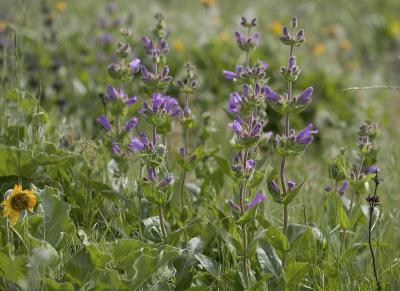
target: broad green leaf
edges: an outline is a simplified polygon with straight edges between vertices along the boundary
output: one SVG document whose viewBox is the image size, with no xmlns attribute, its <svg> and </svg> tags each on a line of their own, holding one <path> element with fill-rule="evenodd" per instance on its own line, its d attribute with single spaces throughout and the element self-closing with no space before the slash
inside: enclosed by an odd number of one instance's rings
<svg viewBox="0 0 400 291">
<path fill-rule="evenodd" d="M 341 205 L 338 205 L 337 210 L 337 215 L 338 221 L 340 225 L 343 229 L 347 229 L 351 226 L 350 225 L 349 219 L 344 209 Z"/>
<path fill-rule="evenodd" d="M 285 270 L 284 275 L 285 282 L 286 288 L 295 288 L 299 283 L 302 278 L 308 273 L 309 269 L 309 264 L 307 263 L 298 262 L 295 262 L 288 264 Z"/>
<path fill-rule="evenodd" d="M 205 269 L 214 277 L 220 277 L 222 274 L 222 266 L 218 262 L 213 259 L 202 254 L 197 253 L 196 255 L 195 253 L 195 257 L 204 268 Z"/>
<path fill-rule="evenodd" d="M 16 256 L 13 258 L 10 257 L 6 248 L 0 248 L 0 268 L 1 276 L 6 279 L 16 284 L 22 288 L 22 289 L 27 290 L 28 285 L 27 270 L 26 266 L 27 264 L 27 260 L 26 256 L 20 255 Z"/>
<path fill-rule="evenodd" d="M 277 255 L 273 247 L 265 241 L 261 240 L 258 246 L 256 251 L 258 260 L 260 264 L 261 268 L 264 272 L 269 273 L 273 275 L 275 279 L 277 279 L 281 276 L 282 270 L 282 263 L 280 259 Z"/>
<path fill-rule="evenodd" d="M 52 280 L 49 278 L 45 278 L 45 280 L 46 290 L 51 291 L 74 291 L 74 285 L 68 282 L 59 282 Z"/>
<path fill-rule="evenodd" d="M 288 227 L 288 233 L 287 235 L 290 245 L 294 244 L 299 238 L 303 235 L 307 228 L 307 226 L 298 224 L 289 224 Z"/>
<path fill-rule="evenodd" d="M 57 248 L 63 237 L 63 233 L 67 233 L 71 234 L 75 232 L 75 227 L 69 217 L 69 214 L 71 207 L 68 203 L 61 201 L 57 196 L 57 190 L 53 188 L 46 187 L 40 194 L 41 203 L 44 213 L 44 236 L 46 241 L 53 245 L 53 247 Z"/>
<path fill-rule="evenodd" d="M 290 245 L 288 240 L 283 232 L 279 229 L 275 227 L 272 227 L 268 228 L 265 235 L 265 239 L 269 242 L 270 242 L 273 247 L 283 252 L 283 251 L 287 251 L 290 249 Z"/>
<path fill-rule="evenodd" d="M 305 177 L 301 184 L 297 186 L 293 189 L 292 190 L 288 190 L 287 195 L 282 199 L 282 203 L 286 205 L 290 204 L 293 200 L 299 193 L 306 180 L 306 178 Z"/>
</svg>

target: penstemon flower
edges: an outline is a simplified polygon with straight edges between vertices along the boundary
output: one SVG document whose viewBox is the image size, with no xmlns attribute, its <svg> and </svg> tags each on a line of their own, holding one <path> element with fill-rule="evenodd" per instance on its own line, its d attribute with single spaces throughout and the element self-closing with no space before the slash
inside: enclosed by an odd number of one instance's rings
<svg viewBox="0 0 400 291">
<path fill-rule="evenodd" d="M 245 52 L 245 64 L 236 66 L 235 71 L 224 70 L 223 74 L 226 79 L 231 80 L 241 85 L 241 92 L 234 92 L 230 94 L 227 107 L 228 111 L 233 117 L 233 121 L 228 125 L 233 131 L 234 135 L 231 141 L 233 146 L 240 151 L 235 154 L 231 167 L 233 176 L 236 183 L 239 189 L 239 203 L 236 203 L 231 200 L 228 204 L 240 218 L 236 221 L 241 225 L 244 254 L 243 265 L 244 283 L 246 288 L 250 286 L 251 268 L 247 257 L 248 247 L 247 242 L 249 238 L 246 225 L 249 221 L 249 216 L 254 216 L 258 204 L 265 200 L 265 196 L 258 191 L 250 201 L 246 203 L 247 193 L 251 193 L 248 185 L 252 183 L 256 165 L 256 161 L 252 158 L 255 154 L 256 148 L 263 136 L 263 132 L 264 122 L 259 120 L 257 114 L 261 109 L 265 107 L 265 96 L 264 87 L 267 80 L 265 72 L 269 65 L 265 62 L 260 61 L 252 66 L 250 64 L 250 54 L 252 50 L 256 48 L 260 40 L 260 32 L 251 33 L 251 29 L 257 25 L 257 20 L 253 19 L 250 21 L 243 17 L 240 24 L 247 29 L 247 36 L 238 31 L 235 32 L 235 37 L 239 48 Z M 250 208 L 252 212 L 250 214 L 246 214 Z"/>
<path fill-rule="evenodd" d="M 304 35 L 304 30 L 294 31 L 297 26 L 297 18 L 293 17 L 291 23 L 292 33 L 285 25 L 282 29 L 282 35 L 280 39 L 284 44 L 290 46 L 289 58 L 286 66 L 281 67 L 280 72 L 283 78 L 288 84 L 288 91 L 282 94 L 277 93 L 268 86 L 264 86 L 264 92 L 267 103 L 277 112 L 284 115 L 285 123 L 285 127 L 284 134 L 275 136 L 273 144 L 277 154 L 282 156 L 280 171 L 273 170 L 268 179 L 268 188 L 273 200 L 284 205 L 283 226 L 284 234 L 287 235 L 288 225 L 288 205 L 295 197 L 299 192 L 306 179 L 298 185 L 292 181 L 286 182 L 285 175 L 285 168 L 287 156 L 297 155 L 305 151 L 307 147 L 312 141 L 314 137 L 318 132 L 311 123 L 306 127 L 298 132 L 290 128 L 289 119 L 290 115 L 297 114 L 304 110 L 312 102 L 313 87 L 308 87 L 296 96 L 293 92 L 293 84 L 299 77 L 301 70 L 297 63 L 294 53 L 294 47 L 300 46 L 305 40 Z M 283 252 L 282 266 L 285 267 L 286 261 L 286 252 Z"/>
</svg>

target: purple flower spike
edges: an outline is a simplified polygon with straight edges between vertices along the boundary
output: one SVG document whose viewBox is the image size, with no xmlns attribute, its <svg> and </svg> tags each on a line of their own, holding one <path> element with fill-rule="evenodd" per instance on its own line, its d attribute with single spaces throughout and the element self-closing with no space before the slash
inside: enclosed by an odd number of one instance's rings
<svg viewBox="0 0 400 291">
<path fill-rule="evenodd" d="M 238 113 L 240 109 L 240 107 L 243 101 L 242 97 L 236 92 L 234 92 L 230 94 L 230 98 L 228 104 L 228 111 L 232 113 Z"/>
<path fill-rule="evenodd" d="M 261 192 L 257 192 L 254 197 L 249 203 L 249 208 L 252 208 L 266 199 L 265 194 L 264 196 Z"/>
<path fill-rule="evenodd" d="M 139 72 L 141 68 L 140 63 L 141 63 L 140 59 L 137 58 L 133 60 L 129 63 L 130 70 L 131 68 L 132 73 L 137 73 Z"/>
<path fill-rule="evenodd" d="M 160 51 L 164 54 L 167 54 L 169 51 L 169 46 L 166 40 L 167 39 L 162 38 L 160 41 L 159 46 Z"/>
<path fill-rule="evenodd" d="M 288 182 L 288 186 L 289 190 L 293 190 L 296 186 L 296 183 L 294 181 L 290 180 Z"/>
<path fill-rule="evenodd" d="M 134 127 L 137 125 L 138 119 L 135 117 L 131 118 L 127 123 L 126 121 L 125 127 L 125 131 L 129 131 Z"/>
<path fill-rule="evenodd" d="M 231 200 L 229 200 L 228 203 L 229 207 L 230 207 L 234 210 L 238 212 L 240 212 L 240 207 L 235 203 Z"/>
<path fill-rule="evenodd" d="M 118 155 L 120 152 L 120 147 L 118 143 L 114 142 L 113 143 L 112 141 L 111 150 L 114 155 Z"/>
<path fill-rule="evenodd" d="M 338 192 L 341 195 L 339 196 L 343 196 L 346 191 L 347 190 L 349 186 L 349 182 L 346 180 L 339 189 Z"/>
<path fill-rule="evenodd" d="M 280 193 L 280 190 L 278 184 L 274 181 L 276 180 L 272 180 L 271 185 L 274 191 Z"/>
<path fill-rule="evenodd" d="M 297 97 L 297 101 L 301 103 L 302 104 L 306 104 L 310 102 L 311 101 L 311 97 L 313 93 L 313 87 L 308 87 Z"/>
<path fill-rule="evenodd" d="M 298 133 L 295 137 L 295 142 L 299 144 L 304 144 L 302 145 L 309 144 L 313 139 L 313 135 L 318 133 L 318 130 L 316 129 L 313 130 L 313 125 L 311 122 L 308 126 Z"/>
<path fill-rule="evenodd" d="M 267 99 L 268 100 L 272 102 L 278 102 L 279 98 L 279 94 L 278 94 L 272 90 L 271 89 L 268 85 L 264 86 L 264 94 L 266 95 Z"/>
<path fill-rule="evenodd" d="M 226 70 L 223 70 L 223 74 L 225 78 L 225 79 L 230 80 L 232 80 L 236 78 L 237 76 L 238 75 L 234 72 Z"/>
<path fill-rule="evenodd" d="M 107 118 L 103 115 L 101 115 L 96 118 L 96 121 L 100 123 L 106 131 L 110 131 L 112 128 L 111 124 Z"/>
<path fill-rule="evenodd" d="M 165 108 L 169 115 L 172 116 L 177 116 L 181 111 L 181 109 L 179 105 L 177 100 L 169 96 L 164 96 Z"/>
</svg>

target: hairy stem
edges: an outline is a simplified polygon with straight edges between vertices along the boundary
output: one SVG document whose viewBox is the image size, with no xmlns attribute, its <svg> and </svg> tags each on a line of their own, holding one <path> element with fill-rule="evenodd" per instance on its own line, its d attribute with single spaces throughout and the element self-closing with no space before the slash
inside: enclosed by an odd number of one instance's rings
<svg viewBox="0 0 400 291">
<path fill-rule="evenodd" d="M 353 188 L 350 205 L 349 207 L 348 216 L 349 220 L 351 220 L 351 216 L 353 207 L 354 199 L 356 190 L 356 186 L 353 186 Z M 361 170 L 363 165 L 365 155 L 363 153 L 361 157 L 355 180 L 357 182 L 359 179 L 361 174 Z M 347 231 L 346 228 L 343 232 L 341 240 L 340 251 L 342 250 L 345 242 L 345 239 Z"/>
<path fill-rule="evenodd" d="M 166 232 L 164 220 L 164 214 L 163 205 L 159 204 L 159 217 L 161 230 L 163 239 L 167 238 L 166 237 Z"/>
<path fill-rule="evenodd" d="M 381 286 L 379 281 L 377 273 L 375 257 L 374 252 L 372 246 L 371 238 L 372 226 L 372 218 L 374 210 L 374 206 L 372 205 L 370 205 L 369 212 L 369 219 L 368 236 L 368 240 L 369 248 L 371 253 L 373 269 L 375 279 L 378 291 L 382 290 L 381 289 Z"/>
</svg>

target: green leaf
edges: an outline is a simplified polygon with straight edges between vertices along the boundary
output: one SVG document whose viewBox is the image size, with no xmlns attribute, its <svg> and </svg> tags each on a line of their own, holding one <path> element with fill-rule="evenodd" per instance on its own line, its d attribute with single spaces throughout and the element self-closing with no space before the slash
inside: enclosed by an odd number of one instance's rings
<svg viewBox="0 0 400 291">
<path fill-rule="evenodd" d="M 293 288 L 297 286 L 302 278 L 308 273 L 309 269 L 309 264 L 307 263 L 298 262 L 294 262 L 289 264 L 288 264 L 285 270 L 284 276 L 286 288 Z"/>
<path fill-rule="evenodd" d="M 343 229 L 347 229 L 351 226 L 350 225 L 349 219 L 342 205 L 338 205 L 337 210 L 337 218 L 340 225 Z"/>
<path fill-rule="evenodd" d="M 275 227 L 271 227 L 269 228 L 268 228 L 265 235 L 265 239 L 269 242 L 270 242 L 273 247 L 283 252 L 288 250 L 290 249 L 290 245 L 288 240 L 283 232 L 279 229 Z"/>
<path fill-rule="evenodd" d="M 74 291 L 74 285 L 68 282 L 59 282 L 52 280 L 49 278 L 45 278 L 45 280 L 46 290 L 51 291 Z"/>
<path fill-rule="evenodd" d="M 107 185 L 103 183 L 96 181 L 92 180 L 90 181 L 92 188 L 92 189 L 96 190 L 96 192 L 100 194 L 106 198 L 112 201 L 118 201 L 125 198 L 121 193 L 117 192 L 112 189 Z"/>
<path fill-rule="evenodd" d="M 265 241 L 261 240 L 258 246 L 256 251 L 258 260 L 260 264 L 261 268 L 264 272 L 269 273 L 273 275 L 275 279 L 277 279 L 281 276 L 282 270 L 282 263 L 280 259 L 277 255 L 273 247 Z"/>
<path fill-rule="evenodd" d="M 55 248 L 57 248 L 61 241 L 64 233 L 72 234 L 76 232 L 75 227 L 69 217 L 69 214 L 71 207 L 68 203 L 62 201 L 57 198 L 58 194 L 57 190 L 46 186 L 44 190 L 40 194 L 41 203 L 44 213 L 44 234 L 45 240 L 51 244 Z"/>
<path fill-rule="evenodd" d="M 254 171 L 253 174 L 250 179 L 248 185 L 249 188 L 252 189 L 256 187 L 261 184 L 264 179 L 266 173 L 258 171 Z"/>
<path fill-rule="evenodd" d="M 275 181 L 279 186 L 279 178 L 278 171 L 275 169 L 273 169 L 269 175 L 267 179 L 267 186 L 270 194 L 275 202 L 282 204 L 282 200 L 281 193 L 276 191 L 272 186 L 272 181 Z"/>
<path fill-rule="evenodd" d="M 258 207 L 258 205 L 255 206 L 251 208 L 246 210 L 242 216 L 237 220 L 237 223 L 242 225 L 246 224 L 255 219 L 256 212 Z"/>
<path fill-rule="evenodd" d="M 218 262 L 213 259 L 202 254 L 197 253 L 196 255 L 195 253 L 195 257 L 204 268 L 205 269 L 214 277 L 220 277 L 222 274 L 222 266 Z"/>
<path fill-rule="evenodd" d="M 7 280 L 16 284 L 23 289 L 27 289 L 28 285 L 27 270 L 26 266 L 27 264 L 27 260 L 26 256 L 19 255 L 12 258 L 10 257 L 6 248 L 0 248 L 0 266 L 1 276 Z"/>
<path fill-rule="evenodd" d="M 294 244 L 298 239 L 302 237 L 307 228 L 307 226 L 298 224 L 289 224 L 288 227 L 288 231 L 287 235 L 290 245 Z"/>
<path fill-rule="evenodd" d="M 266 284 L 265 283 L 273 277 L 272 274 L 266 274 L 262 276 L 261 280 L 260 280 L 249 288 L 245 290 L 248 291 L 262 291 L 267 290 Z"/>
</svg>

